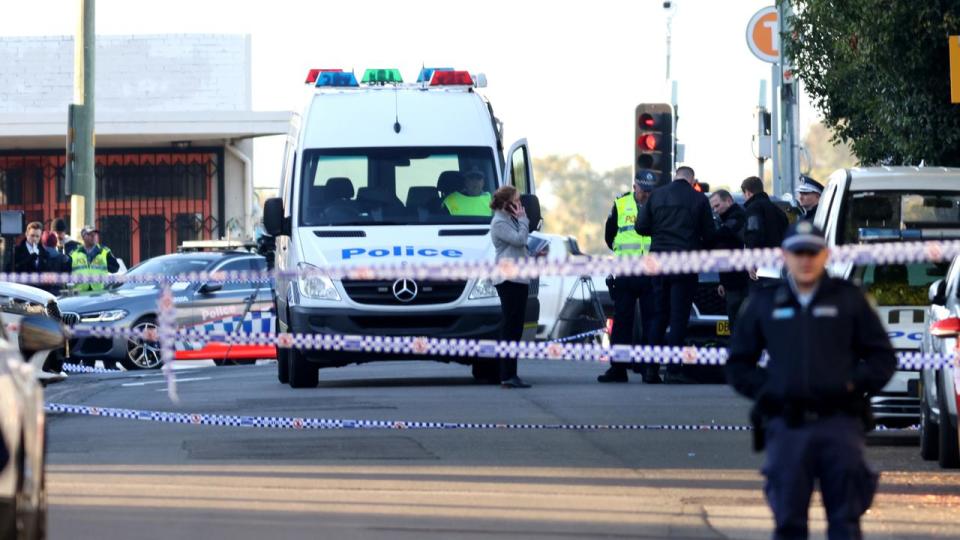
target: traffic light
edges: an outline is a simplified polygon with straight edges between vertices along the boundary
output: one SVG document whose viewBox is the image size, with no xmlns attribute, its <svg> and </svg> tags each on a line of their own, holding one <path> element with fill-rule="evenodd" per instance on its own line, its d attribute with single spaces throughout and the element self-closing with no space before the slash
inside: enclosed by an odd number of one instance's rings
<svg viewBox="0 0 960 540">
<path fill-rule="evenodd" d="M 672 179 L 674 160 L 674 113 L 673 108 L 670 104 L 662 103 L 644 103 L 637 106 L 635 114 L 635 175 L 645 171 L 653 171 L 657 177 L 657 185 L 668 184 Z"/>
</svg>

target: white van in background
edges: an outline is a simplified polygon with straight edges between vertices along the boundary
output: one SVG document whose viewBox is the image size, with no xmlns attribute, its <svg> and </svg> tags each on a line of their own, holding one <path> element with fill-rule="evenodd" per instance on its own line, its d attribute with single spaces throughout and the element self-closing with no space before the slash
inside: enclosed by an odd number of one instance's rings
<svg viewBox="0 0 960 540">
<path fill-rule="evenodd" d="M 263 222 L 268 233 L 277 238 L 276 266 L 279 271 L 309 270 L 331 264 L 430 263 L 493 259 L 495 254 L 489 232 L 491 212 L 474 198 L 472 206 L 452 204 L 474 191 L 491 194 L 501 185 L 514 185 L 522 195 L 533 229 L 541 223 L 527 142 L 521 138 L 504 152 L 501 122 L 495 117 L 490 102 L 476 91 L 487 83 L 484 76 L 441 68 L 421 70 L 417 83 L 402 83 L 399 70 L 368 70 L 359 84 L 353 73 L 313 69 L 307 81 L 311 88 L 302 116 L 295 118 L 288 136 L 278 198 L 265 201 Z M 502 319 L 496 290 L 488 279 L 461 281 L 428 280 L 346 281 L 315 276 L 277 282 L 275 292 L 279 332 L 491 339 L 498 338 Z M 424 359 L 404 354 L 278 349 L 278 379 L 295 387 L 316 387 L 319 369 L 376 360 Z M 475 378 L 496 379 L 497 363 L 458 357 L 439 357 L 435 359 L 472 364 Z M 528 301 L 525 339 L 534 337 L 539 310 L 535 280 Z M 466 186 L 466 177 L 482 177 L 482 185 Z"/>
<path fill-rule="evenodd" d="M 960 169 L 933 167 L 876 167 L 839 170 L 832 174 L 822 195 L 814 223 L 824 231 L 829 247 L 857 243 L 877 243 L 960 238 Z M 828 268 L 832 276 L 856 280 L 875 302 L 877 311 L 888 332 L 894 348 L 900 351 L 919 352 L 925 329 L 929 323 L 927 311 L 929 286 L 945 276 L 949 265 L 947 261 L 883 265 L 866 264 L 862 265 L 834 264 Z M 916 371 L 898 371 L 882 393 L 872 398 L 873 413 L 879 422 L 892 426 L 914 425 L 920 420 L 920 374 Z"/>
</svg>

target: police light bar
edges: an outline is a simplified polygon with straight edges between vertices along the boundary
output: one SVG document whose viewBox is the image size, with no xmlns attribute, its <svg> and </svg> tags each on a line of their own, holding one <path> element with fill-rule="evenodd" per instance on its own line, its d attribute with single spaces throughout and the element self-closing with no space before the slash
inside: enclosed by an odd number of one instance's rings
<svg viewBox="0 0 960 540">
<path fill-rule="evenodd" d="M 361 82 L 365 84 L 373 84 L 377 85 L 392 84 L 398 84 L 403 82 L 402 77 L 398 69 L 367 69 L 364 74 Z"/>
<path fill-rule="evenodd" d="M 435 71 L 432 76 L 430 86 L 473 86 L 474 82 L 469 72 L 465 71 Z"/>
<path fill-rule="evenodd" d="M 423 67 L 418 76 L 417 82 L 419 83 L 430 82 L 432 78 L 434 73 L 439 71 L 448 72 L 454 71 L 454 68 L 441 67 L 437 67 L 429 68 Z"/>
<path fill-rule="evenodd" d="M 309 69 L 305 82 L 305 84 L 312 84 L 316 83 L 318 76 L 323 72 L 342 72 L 342 69 L 332 69 L 319 68 L 315 69 Z"/>
<path fill-rule="evenodd" d="M 909 229 L 859 228 L 858 230 L 859 242 L 915 241 L 960 239 L 960 230 L 949 227 L 941 227 L 934 229 L 908 228 Z"/>
<path fill-rule="evenodd" d="M 358 87 L 359 85 L 354 74 L 351 72 L 336 72 L 322 71 L 318 76 L 316 83 L 316 87 Z"/>
</svg>

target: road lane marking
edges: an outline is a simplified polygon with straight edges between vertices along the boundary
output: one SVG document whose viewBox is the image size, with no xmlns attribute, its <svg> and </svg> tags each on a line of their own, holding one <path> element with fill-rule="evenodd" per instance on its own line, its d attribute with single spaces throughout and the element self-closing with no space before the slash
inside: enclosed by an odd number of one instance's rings
<svg viewBox="0 0 960 540">
<path fill-rule="evenodd" d="M 120 386 L 127 387 L 133 387 L 149 385 L 158 384 L 165 384 L 166 380 L 158 380 L 154 381 L 150 381 L 131 383 L 125 383 Z M 213 377 L 195 377 L 193 378 L 176 379 L 178 383 L 205 380 L 209 380 Z"/>
</svg>

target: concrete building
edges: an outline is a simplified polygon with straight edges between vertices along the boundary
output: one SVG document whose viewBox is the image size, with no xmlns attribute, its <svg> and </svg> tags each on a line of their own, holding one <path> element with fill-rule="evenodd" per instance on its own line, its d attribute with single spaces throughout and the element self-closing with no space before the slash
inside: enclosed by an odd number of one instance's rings
<svg viewBox="0 0 960 540">
<path fill-rule="evenodd" d="M 96 142 L 97 220 L 103 242 L 131 265 L 158 254 L 174 252 L 181 241 L 193 239 L 250 238 L 259 216 L 252 178 L 252 138 L 287 133 L 291 112 L 252 112 L 251 85 L 251 39 L 244 35 L 142 35 L 138 36 L 98 36 L 96 47 Z M 27 221 L 49 222 L 58 217 L 69 219 L 70 204 L 63 191 L 67 105 L 73 101 L 73 37 L 16 37 L 0 39 L 0 174 L 0 210 L 24 210 Z"/>
</svg>

